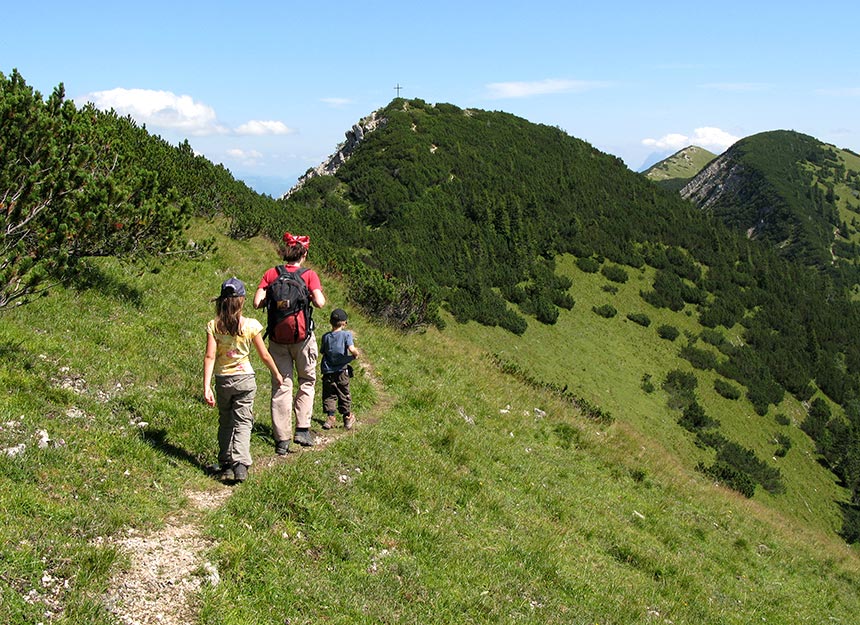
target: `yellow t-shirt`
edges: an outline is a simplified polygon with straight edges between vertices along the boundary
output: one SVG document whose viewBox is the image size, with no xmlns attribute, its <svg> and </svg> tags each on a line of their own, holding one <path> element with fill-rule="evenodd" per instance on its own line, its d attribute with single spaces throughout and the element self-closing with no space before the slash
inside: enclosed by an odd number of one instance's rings
<svg viewBox="0 0 860 625">
<path fill-rule="evenodd" d="M 216 353 L 214 367 L 214 375 L 254 374 L 254 370 L 251 365 L 249 356 L 254 337 L 263 331 L 261 323 L 253 318 L 244 318 L 240 326 L 240 333 L 237 337 L 216 332 L 216 319 L 211 320 L 207 325 L 207 333 L 215 338 L 216 344 Z"/>
</svg>

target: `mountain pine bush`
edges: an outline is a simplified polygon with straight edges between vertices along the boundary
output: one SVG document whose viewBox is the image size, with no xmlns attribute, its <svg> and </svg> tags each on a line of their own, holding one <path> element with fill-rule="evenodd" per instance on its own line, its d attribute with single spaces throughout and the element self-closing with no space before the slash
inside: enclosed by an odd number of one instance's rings
<svg viewBox="0 0 860 625">
<path fill-rule="evenodd" d="M 8 78 L 0 72 L 0 247 L 5 251 L 0 271 L 0 309 L 14 302 L 21 303 L 74 272 L 81 258 L 107 256 L 139 260 L 181 250 L 186 243 L 180 240 L 190 217 L 190 202 L 173 189 L 160 189 L 157 172 L 128 157 L 125 131 L 134 126 L 130 120 L 121 120 L 113 113 L 105 114 L 88 105 L 79 110 L 66 98 L 63 86 L 59 85 L 46 100 L 28 85 L 16 70 Z"/>
</svg>

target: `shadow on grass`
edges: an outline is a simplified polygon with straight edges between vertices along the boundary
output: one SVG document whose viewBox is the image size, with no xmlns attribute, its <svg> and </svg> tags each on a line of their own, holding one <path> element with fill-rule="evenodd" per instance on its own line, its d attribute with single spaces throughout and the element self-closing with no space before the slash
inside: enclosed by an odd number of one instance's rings
<svg viewBox="0 0 860 625">
<path fill-rule="evenodd" d="M 144 430 L 141 435 L 144 441 L 153 448 L 179 461 L 192 466 L 204 472 L 208 472 L 209 468 L 194 455 L 190 453 L 186 450 L 167 441 L 167 432 L 162 429 L 158 430 Z"/>
<path fill-rule="evenodd" d="M 7 360 L 21 360 L 25 352 L 22 348 L 24 341 L 22 340 L 18 341 L 4 340 L 0 342 L 0 360 L 6 361 Z"/>
<path fill-rule="evenodd" d="M 267 443 L 275 444 L 273 432 L 271 425 L 267 424 L 259 423 L 255 422 L 252 428 L 252 435 L 255 435 L 266 440 Z"/>
<path fill-rule="evenodd" d="M 839 505 L 843 514 L 843 523 L 842 527 L 838 533 L 843 540 L 850 544 L 860 543 L 860 505 L 848 502 L 840 502 Z"/>
<path fill-rule="evenodd" d="M 116 277 L 108 274 L 95 264 L 85 261 L 80 263 L 75 274 L 70 279 L 70 285 L 79 291 L 90 290 L 95 290 L 104 295 L 129 302 L 137 308 L 141 307 L 143 300 L 143 291 Z"/>
<path fill-rule="evenodd" d="M 21 371 L 37 373 L 45 371 L 45 364 L 41 361 L 31 352 L 24 347 L 25 340 L 6 340 L 0 340 L 0 362 L 4 363 Z"/>
</svg>

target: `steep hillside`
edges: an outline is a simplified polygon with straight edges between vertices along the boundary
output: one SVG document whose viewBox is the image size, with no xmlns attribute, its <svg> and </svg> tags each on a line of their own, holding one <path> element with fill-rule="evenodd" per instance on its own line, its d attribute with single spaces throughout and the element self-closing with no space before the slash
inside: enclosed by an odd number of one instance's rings
<svg viewBox="0 0 860 625">
<path fill-rule="evenodd" d="M 823 143 L 810 136 L 791 131 L 772 131 L 748 137 L 738 142 L 703 170 L 680 191 L 683 196 L 729 225 L 779 249 L 782 255 L 821 268 L 837 267 L 837 274 L 856 281 L 859 241 L 857 216 L 860 212 L 860 160 L 854 154 Z"/>
<path fill-rule="evenodd" d="M 539 336 L 573 315 L 586 318 L 590 327 L 619 313 L 611 298 L 581 310 L 578 272 L 603 275 L 610 296 L 636 276 L 637 285 L 623 311 L 633 324 L 647 325 L 656 314 L 680 313 L 696 322 L 692 325 L 675 320 L 648 330 L 660 334 L 687 327 L 676 353 L 635 374 L 653 376 L 652 384 L 665 384 L 678 355 L 707 376 L 719 395 L 744 396 L 757 417 L 758 438 L 791 400 L 796 421 L 847 489 L 846 500 L 833 492 L 829 506 L 845 503 L 842 534 L 851 541 L 860 537 L 857 491 L 860 486 L 860 412 L 854 401 L 860 394 L 860 344 L 853 338 L 860 329 L 860 309 L 814 270 L 779 257 L 770 245 L 749 239 L 625 167 L 619 161 L 558 130 L 508 115 L 397 99 L 375 116 L 376 129 L 351 148 L 350 157 L 331 175 L 313 177 L 282 203 L 284 219 L 270 231 L 274 239 L 285 222 L 305 224 L 332 269 L 348 277 L 355 302 L 374 315 L 408 326 L 474 321 L 519 336 Z M 748 436 L 740 429 L 729 435 L 731 419 L 717 417 L 718 408 L 699 391 L 678 388 L 672 406 L 682 414 L 666 413 L 673 433 L 688 431 L 711 456 L 707 459 L 689 457 L 690 464 L 749 495 L 762 490 L 777 497 L 787 487 L 779 468 L 770 463 L 765 442 L 754 449 L 741 444 Z M 574 388 L 571 381 L 553 376 L 554 358 L 547 369 L 518 361 L 534 379 Z M 587 405 L 596 401 L 596 411 L 610 410 L 601 398 L 599 376 L 575 393 Z M 633 362 L 610 343 L 602 353 L 623 363 Z M 628 395 L 618 410 L 628 413 L 639 399 Z M 810 418 L 800 402 L 817 405 Z M 594 361 L 577 365 L 602 370 Z"/>
<path fill-rule="evenodd" d="M 505 306 L 504 301 L 513 302 L 539 320 L 551 323 L 568 303 L 564 297 L 566 283 L 555 278 L 551 265 L 556 254 L 568 252 L 585 257 L 598 254 L 632 266 L 643 263 L 644 246 L 654 242 L 706 251 L 717 236 L 720 248 L 746 247 L 746 243 L 695 212 L 673 193 L 661 192 L 618 160 L 555 128 L 535 124 L 505 113 L 461 109 L 449 104 L 429 105 L 419 100 L 396 100 L 377 114 L 378 127 L 358 144 L 333 176 L 314 177 L 284 202 L 284 211 L 307 221 L 320 239 L 340 241 L 338 249 L 325 249 L 345 272 L 366 278 L 366 269 L 412 282 L 429 293 L 433 301 L 446 301 L 458 319 L 477 319 L 522 333 L 526 318 Z"/>
<path fill-rule="evenodd" d="M 706 149 L 696 146 L 688 146 L 647 169 L 643 175 L 665 188 L 674 191 L 678 191 L 682 188 L 717 156 Z"/>
<path fill-rule="evenodd" d="M 644 433 L 618 415 L 614 422 L 595 419 L 560 388 L 536 384 L 510 364 L 514 351 L 547 347 L 539 374 L 571 367 L 557 352 L 575 351 L 584 341 L 578 328 L 565 328 L 566 343 L 553 346 L 549 335 L 516 337 L 504 332 L 484 342 L 485 327 L 473 323 L 406 335 L 349 308 L 351 323 L 364 354 L 354 379 L 359 425 L 351 433 L 322 431 L 318 414 L 312 426 L 322 445 L 277 458 L 272 451 L 266 377 L 258 373 L 257 421 L 252 438 L 253 467 L 248 481 L 231 489 L 206 476 L 205 466 L 215 460 L 217 417 L 200 399 L 204 323 L 212 312 L 209 298 L 225 276 L 238 275 L 249 283 L 272 261 L 273 245 L 257 238 L 242 242 L 223 236 L 227 223 L 195 221 L 192 236 L 215 238 L 218 251 L 201 262 L 184 261 L 139 275 L 110 260 L 90 263 L 87 289 L 60 288 L 33 304 L 10 311 L 0 329 L 0 380 L 8 391 L 0 411 L 0 609 L 8 625 L 140 622 L 282 625 L 286 622 L 549 623 L 724 625 L 819 622 L 850 623 L 860 609 L 860 559 L 840 539 L 793 515 L 775 512 L 765 498 L 744 499 L 678 461 L 677 446 L 698 453 L 684 437 L 664 438 L 665 423 Z M 584 305 L 600 298 L 605 277 L 561 266 L 576 277 Z M 660 388 L 636 398 L 652 425 L 669 396 Z M 347 285 L 322 272 L 330 307 L 346 302 Z M 573 317 L 594 331 L 628 325 L 589 313 Z M 815 490 L 830 491 L 820 469 L 804 497 L 813 509 L 822 502 Z M 810 450 L 788 429 L 795 442 L 784 462 L 791 467 Z M 641 352 L 653 352 L 658 338 L 640 340 Z M 603 380 L 620 399 L 622 383 Z M 797 473 L 816 471 L 810 457 Z M 588 358 L 601 344 L 590 339 Z"/>
</svg>

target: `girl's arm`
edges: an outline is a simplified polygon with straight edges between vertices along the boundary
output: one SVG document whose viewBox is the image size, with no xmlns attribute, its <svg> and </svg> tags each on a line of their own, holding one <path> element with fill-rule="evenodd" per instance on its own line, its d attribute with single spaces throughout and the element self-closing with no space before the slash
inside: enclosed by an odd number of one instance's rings
<svg viewBox="0 0 860 625">
<path fill-rule="evenodd" d="M 207 344 L 204 359 L 204 398 L 207 404 L 211 406 L 215 406 L 215 399 L 212 387 L 212 380 L 216 351 L 216 342 L 213 336 L 207 333 Z"/>
<path fill-rule="evenodd" d="M 266 347 L 262 337 L 262 333 L 259 333 L 253 337 L 253 343 L 262 361 L 272 373 L 273 378 L 279 386 L 283 384 L 283 378 L 277 367 L 271 355 Z"/>
</svg>

